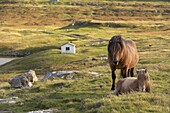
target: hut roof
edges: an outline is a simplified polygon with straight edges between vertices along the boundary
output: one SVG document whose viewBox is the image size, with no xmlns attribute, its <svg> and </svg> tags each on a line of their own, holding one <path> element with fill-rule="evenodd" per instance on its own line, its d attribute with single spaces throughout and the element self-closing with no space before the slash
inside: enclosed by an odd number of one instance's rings
<svg viewBox="0 0 170 113">
<path fill-rule="evenodd" d="M 75 44 L 68 42 L 61 45 L 62 46 L 63 46 L 67 44 L 74 46 L 75 46 Z"/>
</svg>

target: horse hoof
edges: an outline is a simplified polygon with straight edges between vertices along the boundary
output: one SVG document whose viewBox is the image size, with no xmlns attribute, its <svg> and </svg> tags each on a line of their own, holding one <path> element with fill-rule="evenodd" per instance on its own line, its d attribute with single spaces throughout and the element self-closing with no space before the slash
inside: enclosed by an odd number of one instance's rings
<svg viewBox="0 0 170 113">
<path fill-rule="evenodd" d="M 111 88 L 112 92 L 115 88 Z"/>
</svg>

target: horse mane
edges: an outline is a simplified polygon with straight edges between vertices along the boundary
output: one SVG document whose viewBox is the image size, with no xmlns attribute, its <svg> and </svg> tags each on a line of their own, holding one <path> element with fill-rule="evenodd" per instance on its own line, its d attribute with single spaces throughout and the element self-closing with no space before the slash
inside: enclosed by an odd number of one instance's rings
<svg viewBox="0 0 170 113">
<path fill-rule="evenodd" d="M 122 35 L 115 35 L 117 36 L 113 36 L 109 41 L 108 50 L 109 51 L 110 46 L 115 43 L 119 43 L 121 47 L 122 50 L 124 46 L 123 43 L 124 39 L 120 36 Z"/>
</svg>

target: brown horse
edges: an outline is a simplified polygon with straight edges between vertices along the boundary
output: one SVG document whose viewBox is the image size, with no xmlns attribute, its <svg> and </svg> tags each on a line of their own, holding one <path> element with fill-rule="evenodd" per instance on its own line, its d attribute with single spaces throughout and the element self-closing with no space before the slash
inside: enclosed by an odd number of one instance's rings
<svg viewBox="0 0 170 113">
<path fill-rule="evenodd" d="M 132 78 L 134 75 L 134 68 L 138 62 L 139 58 L 138 52 L 137 51 L 136 44 L 131 40 L 124 39 L 119 35 L 117 36 L 113 36 L 110 40 L 108 46 L 108 59 L 110 66 L 110 67 L 112 71 L 112 86 L 111 90 L 113 90 L 115 89 L 115 85 L 116 73 L 115 74 L 116 69 L 121 69 L 121 75 L 123 78 L 127 77 L 128 73 L 130 73 Z"/>
</svg>

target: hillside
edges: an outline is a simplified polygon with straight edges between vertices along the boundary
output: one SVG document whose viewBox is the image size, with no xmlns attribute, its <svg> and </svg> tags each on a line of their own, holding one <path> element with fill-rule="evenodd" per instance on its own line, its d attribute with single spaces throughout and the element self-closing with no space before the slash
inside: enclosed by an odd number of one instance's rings
<svg viewBox="0 0 170 113">
<path fill-rule="evenodd" d="M 148 112 L 163 113 L 168 113 L 170 109 L 170 81 L 169 77 L 170 67 L 170 2 L 166 1 L 154 1 L 150 0 L 149 2 L 142 1 L 134 1 L 92 0 L 81 1 L 79 0 L 61 0 L 55 3 L 49 3 L 48 0 L 38 0 L 30 2 L 30 0 L 12 2 L 11 0 L 1 0 L 0 4 L 0 57 L 18 57 L 11 62 L 4 65 L 0 66 L 0 99 L 3 98 L 18 97 L 15 104 L 0 103 L 0 112 L 6 111 L 19 113 L 31 111 L 51 109 L 55 112 L 64 113 L 89 113 L 94 113 L 98 112 L 105 113 L 124 113 L 139 112 L 144 113 Z M 151 79 L 151 93 L 135 92 L 127 95 L 115 96 L 110 94 L 111 82 L 111 71 L 107 59 L 107 47 L 109 39 L 113 36 L 119 34 L 124 38 L 135 40 L 139 53 L 140 59 L 136 69 L 147 68 Z M 14 89 L 10 87 L 7 81 L 13 77 L 29 70 L 35 70 L 39 80 L 34 86 L 30 88 Z M 73 79 L 56 77 L 43 82 L 40 80 L 49 72 L 61 70 L 77 70 L 78 72 L 71 75 L 75 78 Z M 67 42 L 73 42 L 76 46 L 76 54 L 60 54 L 60 46 Z M 119 71 L 117 71 L 117 80 L 121 79 Z M 96 75 L 92 73 L 98 73 Z"/>
</svg>

